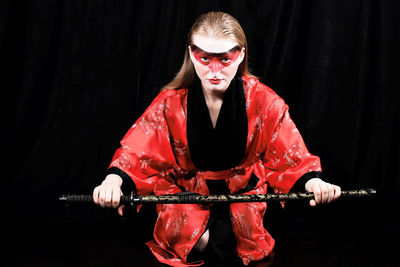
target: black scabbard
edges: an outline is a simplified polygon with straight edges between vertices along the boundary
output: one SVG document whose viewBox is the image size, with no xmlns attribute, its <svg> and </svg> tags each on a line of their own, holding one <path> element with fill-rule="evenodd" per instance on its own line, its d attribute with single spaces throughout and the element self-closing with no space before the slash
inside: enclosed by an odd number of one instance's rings
<svg viewBox="0 0 400 267">
<path fill-rule="evenodd" d="M 142 196 L 132 193 L 129 195 L 122 195 L 120 201 L 121 205 L 157 204 L 201 204 L 220 203 L 257 202 L 280 201 L 309 200 L 315 198 L 313 193 L 296 192 L 298 193 L 278 194 L 250 194 L 216 195 L 204 195 L 191 193 L 187 193 L 170 195 L 152 195 Z M 376 189 L 358 189 L 360 190 L 342 191 L 341 194 L 340 199 L 348 198 L 371 197 L 376 194 Z M 87 202 L 93 202 L 93 197 L 90 195 L 82 195 L 72 194 L 70 195 L 64 195 L 58 198 L 60 201 L 64 201 L 68 203 L 75 202 L 82 203 Z"/>
</svg>

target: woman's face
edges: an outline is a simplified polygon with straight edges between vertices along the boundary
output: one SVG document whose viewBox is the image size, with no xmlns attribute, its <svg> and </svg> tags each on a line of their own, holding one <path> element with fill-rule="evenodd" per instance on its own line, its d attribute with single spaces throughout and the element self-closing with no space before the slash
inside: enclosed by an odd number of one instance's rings
<svg viewBox="0 0 400 267">
<path fill-rule="evenodd" d="M 229 39 L 216 38 L 205 34 L 193 34 L 193 41 L 192 45 L 188 47 L 191 60 L 204 89 L 210 92 L 223 93 L 228 87 L 231 81 L 234 77 L 240 64 L 243 60 L 245 55 L 244 48 L 241 49 L 237 43 Z"/>
</svg>

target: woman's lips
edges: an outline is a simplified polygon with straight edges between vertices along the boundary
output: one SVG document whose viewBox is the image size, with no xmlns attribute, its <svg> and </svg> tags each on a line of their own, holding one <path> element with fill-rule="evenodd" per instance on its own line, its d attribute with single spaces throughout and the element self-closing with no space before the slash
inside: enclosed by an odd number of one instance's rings
<svg viewBox="0 0 400 267">
<path fill-rule="evenodd" d="M 221 79 L 209 79 L 209 82 L 213 84 L 219 84 L 221 81 Z"/>
</svg>

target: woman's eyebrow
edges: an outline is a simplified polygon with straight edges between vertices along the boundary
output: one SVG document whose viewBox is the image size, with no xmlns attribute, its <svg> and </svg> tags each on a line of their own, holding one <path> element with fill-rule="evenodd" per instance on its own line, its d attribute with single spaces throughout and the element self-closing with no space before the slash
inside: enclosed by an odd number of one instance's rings
<svg viewBox="0 0 400 267">
<path fill-rule="evenodd" d="M 223 52 L 217 53 L 204 51 L 204 50 L 195 45 L 191 45 L 190 48 L 191 46 L 192 51 L 201 52 L 202 52 L 212 57 L 221 57 L 226 55 L 227 54 L 235 52 L 241 49 L 240 48 L 238 45 L 237 45 L 232 48 L 229 50 L 225 52 Z"/>
</svg>

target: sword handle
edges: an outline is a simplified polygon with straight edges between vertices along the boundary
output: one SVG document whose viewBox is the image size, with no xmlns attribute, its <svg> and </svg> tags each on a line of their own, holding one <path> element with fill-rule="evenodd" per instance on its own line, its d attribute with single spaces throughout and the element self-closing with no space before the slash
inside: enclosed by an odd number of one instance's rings
<svg viewBox="0 0 400 267">
<path fill-rule="evenodd" d="M 93 202 L 93 196 L 91 195 L 77 194 L 66 194 L 68 195 L 63 195 L 59 197 L 59 200 L 68 203 L 89 203 Z M 129 195 L 121 195 L 120 201 L 120 205 L 132 205 L 132 206 L 139 201 L 140 201 L 140 196 L 136 195 L 133 192 Z"/>
</svg>

